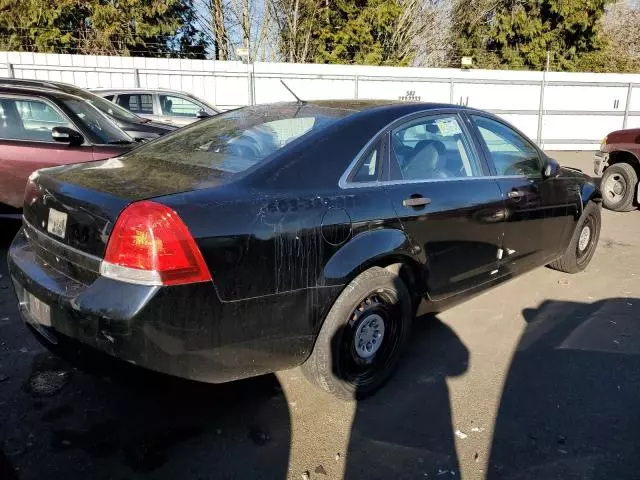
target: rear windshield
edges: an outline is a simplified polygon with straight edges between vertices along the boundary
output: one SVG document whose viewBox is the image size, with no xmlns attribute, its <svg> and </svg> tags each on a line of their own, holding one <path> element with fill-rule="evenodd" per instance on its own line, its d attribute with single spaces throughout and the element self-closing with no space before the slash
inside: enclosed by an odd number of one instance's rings
<svg viewBox="0 0 640 480">
<path fill-rule="evenodd" d="M 209 168 L 225 174 L 233 174 L 241 172 L 257 164 L 292 142 L 328 125 L 353 112 L 345 109 L 319 107 L 311 105 L 294 105 L 288 104 L 248 107 L 220 114 L 210 119 L 201 121 L 135 150 L 131 155 L 152 159 Z"/>
</svg>

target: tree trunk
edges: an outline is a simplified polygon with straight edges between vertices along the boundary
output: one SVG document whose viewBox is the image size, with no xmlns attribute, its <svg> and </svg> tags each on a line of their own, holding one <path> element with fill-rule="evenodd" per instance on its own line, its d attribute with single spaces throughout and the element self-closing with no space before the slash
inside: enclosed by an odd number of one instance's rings
<svg viewBox="0 0 640 480">
<path fill-rule="evenodd" d="M 217 60 L 228 60 L 229 56 L 228 47 L 228 37 L 225 22 L 225 17 L 223 9 L 223 4 L 222 0 L 211 0 L 211 16 L 213 25 L 213 29 L 215 37 L 215 56 Z"/>
</svg>

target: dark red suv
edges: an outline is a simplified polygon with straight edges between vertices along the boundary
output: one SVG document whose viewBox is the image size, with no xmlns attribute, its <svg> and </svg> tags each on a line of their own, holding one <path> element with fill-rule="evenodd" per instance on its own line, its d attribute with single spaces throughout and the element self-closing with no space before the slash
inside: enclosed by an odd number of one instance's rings
<svg viewBox="0 0 640 480">
<path fill-rule="evenodd" d="M 615 131 L 608 134 L 602 142 L 600 149 L 596 154 L 594 161 L 594 172 L 598 175 L 602 175 L 601 188 L 604 206 L 611 210 L 624 212 L 636 209 L 640 200 L 640 128 L 635 128 Z"/>
<path fill-rule="evenodd" d="M 0 90 L 0 216 L 18 216 L 22 206 L 25 187 L 28 177 L 33 171 L 45 167 L 103 159 L 117 156 L 134 147 L 137 143 L 116 125 L 113 121 L 85 100 L 77 96 L 52 89 L 34 87 L 2 86 Z"/>
</svg>

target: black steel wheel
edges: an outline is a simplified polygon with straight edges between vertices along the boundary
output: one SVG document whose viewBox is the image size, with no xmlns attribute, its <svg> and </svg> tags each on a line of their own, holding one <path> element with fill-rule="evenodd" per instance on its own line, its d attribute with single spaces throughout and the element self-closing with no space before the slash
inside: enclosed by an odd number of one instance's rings
<svg viewBox="0 0 640 480">
<path fill-rule="evenodd" d="M 413 314 L 412 301 L 406 286 L 397 274 L 383 268 L 374 267 L 357 276 L 340 294 L 326 318 L 311 355 L 302 368 L 307 378 L 322 389 L 342 399 L 349 400 L 366 397 L 382 386 L 391 375 L 397 364 L 408 338 Z"/>
<path fill-rule="evenodd" d="M 601 225 L 601 212 L 600 205 L 590 201 L 585 208 L 575 230 L 570 243 L 564 255 L 548 265 L 554 269 L 569 273 L 577 273 L 585 269 L 590 262 L 595 252 L 599 238 Z"/>
</svg>

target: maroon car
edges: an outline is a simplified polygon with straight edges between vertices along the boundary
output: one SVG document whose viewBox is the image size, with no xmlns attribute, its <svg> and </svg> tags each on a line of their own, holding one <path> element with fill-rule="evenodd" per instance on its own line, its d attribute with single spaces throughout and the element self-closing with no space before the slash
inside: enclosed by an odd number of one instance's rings
<svg viewBox="0 0 640 480">
<path fill-rule="evenodd" d="M 629 129 L 611 132 L 604 139 L 594 161 L 594 172 L 598 175 L 602 175 L 601 188 L 604 206 L 611 210 L 623 212 L 636 209 L 640 198 L 640 188 L 638 181 L 640 174 L 640 129 Z"/>
<path fill-rule="evenodd" d="M 19 214 L 28 177 L 33 171 L 45 167 L 104 159 L 119 155 L 135 146 L 136 142 L 93 106 L 80 97 L 47 88 L 2 86 L 0 90 L 0 216 L 14 216 Z"/>
</svg>

